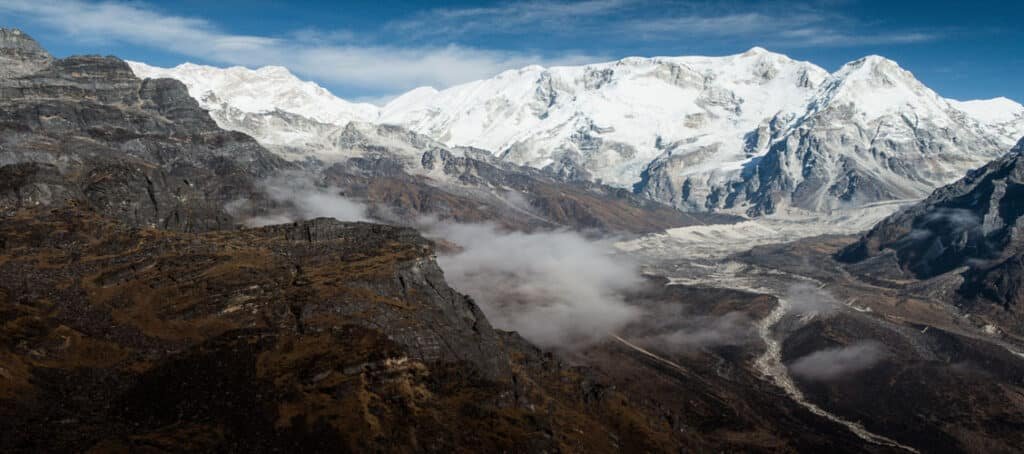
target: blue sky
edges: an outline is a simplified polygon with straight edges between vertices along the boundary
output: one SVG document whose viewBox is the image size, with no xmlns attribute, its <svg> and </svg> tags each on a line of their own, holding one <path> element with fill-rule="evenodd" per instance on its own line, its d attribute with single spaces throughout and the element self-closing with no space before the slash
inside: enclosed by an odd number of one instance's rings
<svg viewBox="0 0 1024 454">
<path fill-rule="evenodd" d="M 892 58 L 942 95 L 959 99 L 1007 97 L 1024 102 L 1024 28 L 1019 22 L 1024 13 L 1024 1 L 903 1 L 899 0 L 739 1 L 588 0 L 572 2 L 472 2 L 352 1 L 348 2 L 194 1 L 162 2 L 63 0 L 0 0 L 0 25 L 23 28 L 56 55 L 107 54 L 167 67 L 188 61 L 221 66 L 282 65 L 348 99 L 379 101 L 417 86 L 428 85 L 440 88 L 493 75 L 503 70 L 528 65 L 578 64 L 636 56 L 675 55 L 726 55 L 759 46 L 835 70 L 844 63 L 872 53 Z"/>
</svg>

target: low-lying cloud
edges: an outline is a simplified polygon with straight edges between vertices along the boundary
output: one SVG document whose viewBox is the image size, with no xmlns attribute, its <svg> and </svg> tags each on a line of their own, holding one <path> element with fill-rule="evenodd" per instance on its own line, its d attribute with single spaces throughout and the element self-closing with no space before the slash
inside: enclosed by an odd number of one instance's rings
<svg viewBox="0 0 1024 454">
<path fill-rule="evenodd" d="M 638 266 L 625 258 L 614 255 L 611 241 L 591 240 L 576 232 L 556 231 L 528 233 L 505 230 L 490 224 L 460 224 L 420 218 L 415 225 L 428 237 L 443 239 L 456 245 L 456 251 L 437 257 L 447 280 L 454 288 L 473 297 L 495 327 L 518 332 L 531 341 L 545 348 L 570 349 L 582 347 L 603 339 L 636 319 L 641 313 L 640 309 L 627 303 L 624 295 L 644 283 Z M 254 227 L 319 217 L 331 217 L 344 221 L 367 220 L 367 206 L 343 196 L 337 188 L 319 187 L 302 178 L 273 179 L 264 186 L 268 196 L 279 206 L 271 213 L 248 218 L 246 224 Z M 238 216 L 244 203 L 228 208 Z M 711 338 L 711 333 L 695 333 L 696 337 Z M 694 338 L 686 342 L 708 342 Z M 374 209 L 379 214 L 388 210 Z"/>
<path fill-rule="evenodd" d="M 794 284 L 787 289 L 784 298 L 789 305 L 791 311 L 798 314 L 826 314 L 831 312 L 838 308 L 841 303 L 836 299 L 832 293 L 823 288 L 809 284 Z"/>
<path fill-rule="evenodd" d="M 871 368 L 888 356 L 888 351 L 878 341 L 864 341 L 847 346 L 821 350 L 800 358 L 793 362 L 789 367 L 791 373 L 805 379 L 817 381 L 831 381 Z"/>
<path fill-rule="evenodd" d="M 474 297 L 493 324 L 498 328 L 517 331 L 531 341 L 548 348 L 578 348 L 606 338 L 638 317 L 641 311 L 625 301 L 624 294 L 644 283 L 637 266 L 620 256 L 612 255 L 609 243 L 589 240 L 574 232 L 563 231 L 532 233 L 506 232 L 492 225 L 442 224 L 433 225 L 429 234 L 442 237 L 459 245 L 460 251 L 437 258 L 451 286 Z"/>
<path fill-rule="evenodd" d="M 293 222 L 297 220 L 321 217 L 328 217 L 347 222 L 368 221 L 367 207 L 363 204 L 342 196 L 340 188 L 327 186 L 323 187 L 317 186 L 304 177 L 291 178 L 285 176 L 265 182 L 264 191 L 277 206 L 268 212 L 245 218 L 246 201 L 238 201 L 227 206 L 228 212 L 243 219 L 245 224 L 251 227 L 256 227 Z"/>
<path fill-rule="evenodd" d="M 716 347 L 745 345 L 757 339 L 755 322 L 746 313 L 735 311 L 719 316 L 686 314 L 683 306 L 673 313 L 662 313 L 648 314 L 640 324 L 643 328 L 660 334 L 637 338 L 638 343 L 655 348 L 660 348 L 675 352 L 696 350 Z"/>
<path fill-rule="evenodd" d="M 143 2 L 63 0 L 8 0 L 0 3 L 0 13 L 40 24 L 77 40 L 97 42 L 112 41 L 155 48 L 212 63 L 255 67 L 278 64 L 322 83 L 337 84 L 361 93 L 378 96 L 392 95 L 422 85 L 446 87 L 459 83 L 490 77 L 504 70 L 535 64 L 580 64 L 597 60 L 595 56 L 573 52 L 545 53 L 482 48 L 456 44 L 449 41 L 407 45 L 388 42 L 363 42 L 354 38 L 367 34 L 341 31 L 326 32 L 304 29 L 283 35 L 236 34 L 223 29 L 220 24 L 203 17 L 169 14 Z"/>
<path fill-rule="evenodd" d="M 899 238 L 894 247 L 912 252 L 919 255 L 910 269 L 920 276 L 928 276 L 948 271 L 965 264 L 974 267 L 983 267 L 998 255 L 999 246 L 987 237 L 982 217 L 971 210 L 960 208 L 938 207 L 923 215 L 911 231 Z"/>
<path fill-rule="evenodd" d="M 970 210 L 957 208 L 947 208 L 942 207 L 934 209 L 922 217 L 922 222 L 910 232 L 899 240 L 904 243 L 914 243 L 929 240 L 934 237 L 948 236 L 953 237 L 959 236 L 967 232 L 974 232 L 980 228 L 982 221 L 980 217 Z"/>
<path fill-rule="evenodd" d="M 979 216 L 970 210 L 957 208 L 937 208 L 923 218 L 927 224 L 935 223 L 939 223 L 958 230 L 966 230 L 974 228 L 980 224 L 981 220 Z"/>
</svg>

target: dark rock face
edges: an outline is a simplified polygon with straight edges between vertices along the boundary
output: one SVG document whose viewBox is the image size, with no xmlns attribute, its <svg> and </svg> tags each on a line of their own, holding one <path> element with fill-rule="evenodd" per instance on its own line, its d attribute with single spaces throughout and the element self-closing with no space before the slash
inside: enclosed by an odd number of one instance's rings
<svg viewBox="0 0 1024 454">
<path fill-rule="evenodd" d="M 583 452 L 679 450 L 669 426 L 627 404 L 623 396 L 609 390 L 595 396 L 593 381 L 580 371 L 569 370 L 516 336 L 494 331 L 472 301 L 448 287 L 433 257 L 433 245 L 408 228 L 322 219 L 265 228 L 196 234 L 127 226 L 88 209 L 19 210 L 0 225 L 0 452 L 74 452 L 90 450 L 227 451 L 545 451 L 577 450 Z"/>
<path fill-rule="evenodd" d="M 871 132 L 850 126 L 851 121 L 844 112 L 827 111 L 809 120 L 803 129 L 772 146 L 762 159 L 757 162 L 743 183 L 731 189 L 733 199 L 744 200 L 749 203 L 748 214 L 755 216 L 773 213 L 779 206 L 788 205 L 814 211 L 845 205 L 858 206 L 880 201 L 916 198 L 922 195 L 921 188 L 931 187 L 934 182 L 948 181 L 948 175 L 935 174 L 928 170 L 927 159 L 942 155 L 944 143 L 955 142 L 955 137 L 934 137 L 930 129 L 915 130 L 916 140 L 908 144 L 899 144 L 888 141 L 875 143 L 865 139 Z M 982 142 L 978 148 L 984 148 L 992 144 Z M 842 128 L 834 128 L 835 124 L 847 125 Z M 953 158 L 941 158 L 956 162 Z"/>
<path fill-rule="evenodd" d="M 864 339 L 874 339 L 884 346 L 877 363 L 866 369 L 828 380 L 814 380 L 796 374 L 795 379 L 807 397 L 836 413 L 865 424 L 868 429 L 891 437 L 925 452 L 1015 452 L 1024 440 L 1020 428 L 1024 420 L 1018 396 L 1024 365 L 1017 357 L 999 346 L 932 327 L 922 334 L 920 325 L 889 325 L 868 317 L 845 314 L 841 316 L 818 320 L 802 327 L 785 340 L 782 353 L 784 360 L 789 363 L 812 353 L 856 344 Z"/>
<path fill-rule="evenodd" d="M 962 273 L 965 280 L 959 292 L 968 298 L 983 297 L 1006 307 L 1019 307 L 1024 298 L 1021 287 L 1024 277 L 1021 261 L 1024 256 L 1024 239 L 1022 235 L 1024 204 L 1024 140 L 1007 155 L 983 167 L 973 171 L 956 183 L 939 189 L 923 202 L 885 219 L 856 243 L 840 251 L 837 257 L 845 262 L 858 262 L 891 251 L 902 268 L 920 280 L 967 268 Z"/>
<path fill-rule="evenodd" d="M 482 151 L 463 148 L 463 156 L 457 156 L 447 149 L 434 147 L 424 152 L 418 164 L 434 178 L 411 174 L 402 162 L 383 153 L 376 156 L 353 158 L 347 162 L 329 167 L 324 172 L 326 184 L 343 188 L 349 194 L 389 208 L 402 219 L 415 219 L 420 216 L 429 215 L 460 222 L 493 222 L 515 230 L 563 228 L 622 233 L 649 233 L 687 225 L 737 222 L 739 217 L 710 213 L 685 213 L 666 205 L 637 196 L 624 189 L 617 189 L 589 182 L 567 182 L 543 171 L 499 161 Z"/>
<path fill-rule="evenodd" d="M 253 182 L 290 165 L 270 153 L 246 135 L 221 130 L 188 94 L 183 84 L 172 80 L 138 80 L 124 62 L 112 57 L 85 56 L 54 60 L 24 33 L 15 30 L 0 31 L 0 56 L 9 70 L 0 74 L 0 173 L 11 176 L 0 189 L 0 214 L 35 205 L 63 205 L 72 200 L 86 203 L 108 215 L 137 226 L 149 225 L 180 230 L 202 231 L 233 226 L 234 222 L 222 207 L 234 199 L 261 197 Z"/>
</svg>

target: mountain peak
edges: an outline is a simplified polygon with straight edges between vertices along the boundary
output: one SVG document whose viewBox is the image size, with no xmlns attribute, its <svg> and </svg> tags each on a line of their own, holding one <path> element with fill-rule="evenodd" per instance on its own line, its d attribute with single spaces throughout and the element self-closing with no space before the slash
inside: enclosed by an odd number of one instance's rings
<svg viewBox="0 0 1024 454">
<path fill-rule="evenodd" d="M 5 50 L 12 49 L 28 52 L 46 54 L 47 52 L 32 38 L 27 34 L 16 28 L 0 28 L 0 48 Z"/>
<path fill-rule="evenodd" d="M 185 63 L 173 68 L 160 68 L 136 62 L 127 62 L 139 78 L 161 78 L 168 77 L 180 80 L 189 88 L 189 92 L 208 109 L 216 109 L 216 103 L 226 102 L 241 112 L 259 114 L 280 110 L 299 115 L 327 124 L 345 124 L 351 120 L 371 120 L 377 117 L 377 107 L 368 104 L 352 103 L 334 96 L 328 90 L 313 82 L 301 80 L 286 68 L 279 66 L 265 66 L 254 70 L 240 66 L 224 68 Z M 214 98 L 207 99 L 210 93 L 215 94 Z"/>
<path fill-rule="evenodd" d="M 752 56 L 759 55 L 774 54 L 763 47 L 758 46 L 754 46 L 740 55 L 745 56 Z"/>
<path fill-rule="evenodd" d="M 1006 130 L 1010 137 L 1015 137 L 1024 132 L 1024 105 L 1004 97 L 991 98 L 993 99 L 961 101 L 950 101 L 956 108 L 970 115 L 984 124 Z"/>
<path fill-rule="evenodd" d="M 33 73 L 53 60 L 52 56 L 27 34 L 16 28 L 0 28 L 0 76 L 10 77 Z"/>
<path fill-rule="evenodd" d="M 785 54 L 771 51 L 759 46 L 755 46 L 740 54 L 737 54 L 732 57 L 738 57 L 742 59 L 747 58 L 753 58 L 763 60 L 790 62 L 794 61 L 792 58 Z"/>
<path fill-rule="evenodd" d="M 428 86 L 421 86 L 404 93 L 394 98 L 383 106 L 383 110 L 396 109 L 402 109 L 408 106 L 411 106 L 424 100 L 432 97 L 438 94 L 440 92 L 436 88 Z"/>
<path fill-rule="evenodd" d="M 836 75 L 843 78 L 864 78 L 888 80 L 890 83 L 895 81 L 891 79 L 915 79 L 912 73 L 902 68 L 897 62 L 879 55 L 869 55 L 846 64 L 836 72 Z"/>
<path fill-rule="evenodd" d="M 902 68 L 895 61 L 876 55 L 870 55 L 848 63 L 831 75 L 830 81 L 825 85 L 826 95 L 824 99 L 827 103 L 855 104 L 868 119 L 878 118 L 886 115 L 912 111 L 916 117 L 946 118 L 945 112 L 953 106 L 923 84 L 909 71 Z"/>
<path fill-rule="evenodd" d="M 282 66 L 270 65 L 261 67 L 255 70 L 256 74 L 270 75 L 278 77 L 283 77 L 295 79 L 298 79 L 290 70 Z"/>
</svg>

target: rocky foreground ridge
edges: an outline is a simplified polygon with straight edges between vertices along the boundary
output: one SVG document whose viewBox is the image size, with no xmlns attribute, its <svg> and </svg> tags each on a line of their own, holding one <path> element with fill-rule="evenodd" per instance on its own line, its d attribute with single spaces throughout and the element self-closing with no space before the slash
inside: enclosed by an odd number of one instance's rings
<svg viewBox="0 0 1024 454">
<path fill-rule="evenodd" d="M 193 234 L 127 226 L 94 211 L 73 208 L 22 210 L 0 222 L 0 430 L 0 451 L 15 452 L 110 450 L 187 451 L 366 451 L 537 450 L 608 451 L 617 449 L 664 450 L 674 445 L 667 429 L 576 371 L 565 368 L 516 336 L 494 331 L 472 301 L 448 287 L 432 256 L 432 244 L 410 229 L 323 219 L 258 229 Z"/>
<path fill-rule="evenodd" d="M 132 451 L 453 451 L 659 451 L 677 449 L 682 443 L 669 426 L 579 370 L 566 367 L 513 334 L 495 331 L 470 299 L 450 289 L 434 259 L 433 243 L 408 228 L 320 219 L 254 229 L 239 229 L 239 218 L 224 207 L 234 200 L 247 200 L 256 214 L 276 203 L 261 191 L 262 180 L 299 167 L 280 159 L 245 134 L 221 130 L 175 80 L 137 78 L 121 59 L 91 56 L 53 59 L 23 32 L 0 29 L 0 234 L 0 452 Z"/>
</svg>

